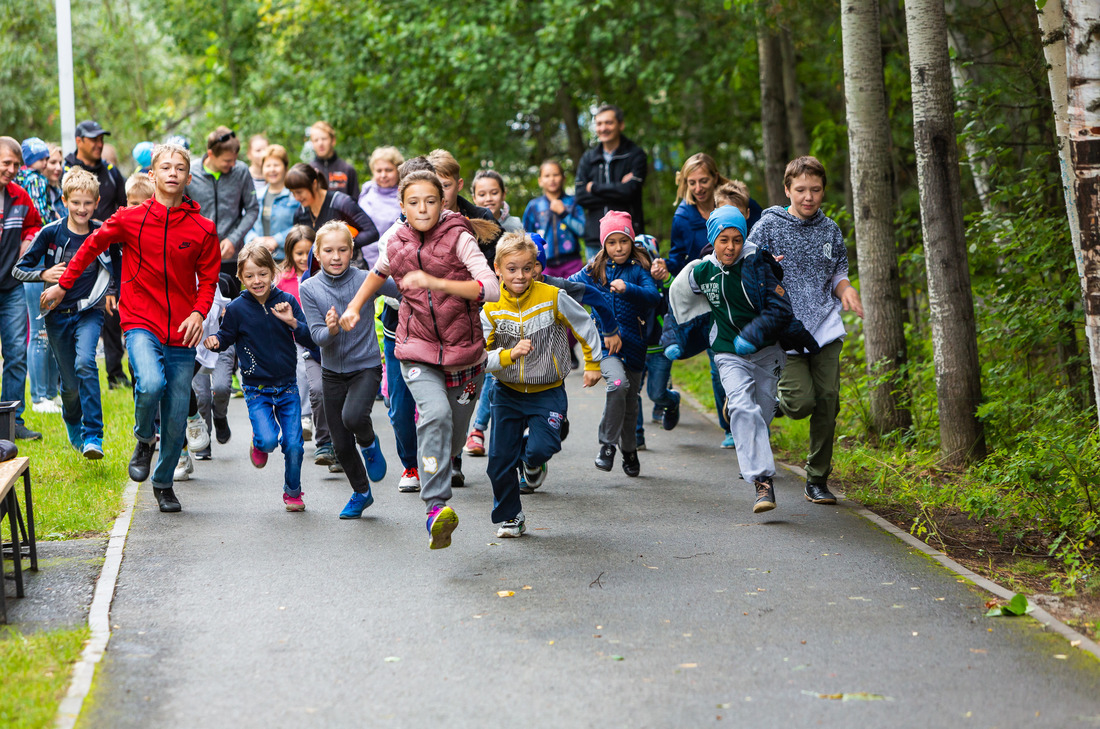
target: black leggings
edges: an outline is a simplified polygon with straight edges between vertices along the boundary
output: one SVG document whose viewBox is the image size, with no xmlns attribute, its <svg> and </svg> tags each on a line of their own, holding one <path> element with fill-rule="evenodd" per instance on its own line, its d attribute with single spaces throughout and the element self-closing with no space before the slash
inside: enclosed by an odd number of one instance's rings
<svg viewBox="0 0 1100 729">
<path fill-rule="evenodd" d="M 375 435 L 371 419 L 371 412 L 381 379 L 381 365 L 350 373 L 339 373 L 322 368 L 322 390 L 327 420 L 336 456 L 354 490 L 359 493 L 366 493 L 370 487 L 363 459 L 356 446 L 367 447 L 375 441 Z"/>
</svg>

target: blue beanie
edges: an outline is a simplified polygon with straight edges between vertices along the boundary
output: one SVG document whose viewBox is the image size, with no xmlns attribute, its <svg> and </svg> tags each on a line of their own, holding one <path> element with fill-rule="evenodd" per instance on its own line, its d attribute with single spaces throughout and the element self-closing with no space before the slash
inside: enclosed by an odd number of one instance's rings
<svg viewBox="0 0 1100 729">
<path fill-rule="evenodd" d="M 148 141 L 143 141 L 134 146 L 132 156 L 139 168 L 144 169 L 151 167 L 154 144 Z"/>
<path fill-rule="evenodd" d="M 747 225 L 744 217 L 738 209 L 731 205 L 715 208 L 707 221 L 707 234 L 708 242 L 712 245 L 720 233 L 727 228 L 736 228 L 740 231 L 743 241 L 747 236 Z"/>
<path fill-rule="evenodd" d="M 537 251 L 537 261 L 542 269 L 545 271 L 547 259 L 545 248 L 545 241 L 541 235 L 537 233 L 531 233 L 529 236 L 534 243 Z"/>
<path fill-rule="evenodd" d="M 45 142 L 39 138 L 35 137 L 24 139 L 21 146 L 22 150 L 23 164 L 28 167 L 32 165 L 36 162 L 49 157 L 49 149 Z"/>
</svg>

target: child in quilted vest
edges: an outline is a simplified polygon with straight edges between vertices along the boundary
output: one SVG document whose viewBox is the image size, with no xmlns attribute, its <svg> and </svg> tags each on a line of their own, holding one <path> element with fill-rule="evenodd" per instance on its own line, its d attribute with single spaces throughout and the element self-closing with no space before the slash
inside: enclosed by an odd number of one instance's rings
<svg viewBox="0 0 1100 729">
<path fill-rule="evenodd" d="M 395 350 L 405 380 L 418 408 L 417 436 L 422 498 L 426 504 L 430 549 L 448 548 L 459 518 L 447 503 L 451 495 L 451 458 L 461 452 L 470 418 L 477 402 L 484 375 L 486 356 L 478 303 L 499 300 L 499 285 L 478 245 L 473 221 L 444 209 L 443 185 L 433 172 L 419 171 L 404 176 L 398 194 L 405 220 L 381 251 L 377 262 L 338 322 L 346 332 L 357 325 L 363 305 L 391 275 L 402 290 Z"/>
</svg>

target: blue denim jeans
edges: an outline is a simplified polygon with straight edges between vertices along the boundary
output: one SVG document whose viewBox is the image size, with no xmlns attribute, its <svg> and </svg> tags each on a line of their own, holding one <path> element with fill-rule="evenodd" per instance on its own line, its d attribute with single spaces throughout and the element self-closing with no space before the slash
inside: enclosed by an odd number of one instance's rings
<svg viewBox="0 0 1100 729">
<path fill-rule="evenodd" d="M 300 394 L 296 381 L 286 385 L 268 386 L 242 385 L 253 433 L 252 445 L 263 453 L 272 453 L 278 445 L 284 456 L 284 492 L 293 498 L 301 495 L 301 471 L 304 449 L 303 433 L 301 427 L 302 412 Z"/>
<path fill-rule="evenodd" d="M 96 360 L 96 349 L 103 323 L 104 311 L 97 309 L 91 309 L 81 312 L 52 312 L 44 320 L 51 348 L 55 356 L 60 371 L 62 386 L 63 419 L 69 426 L 81 426 L 83 442 L 92 437 L 102 439 L 104 428 L 98 370 Z"/>
<path fill-rule="evenodd" d="M 194 372 L 195 349 L 164 344 L 153 334 L 146 329 L 135 328 L 125 332 L 126 348 L 134 374 L 135 421 L 134 432 L 136 439 L 152 444 L 156 436 L 154 420 L 160 407 L 160 446 L 157 463 L 152 475 L 153 488 L 171 489 L 174 471 L 185 441 L 186 420 L 189 407 L 191 382 Z"/>
<path fill-rule="evenodd" d="M 404 469 L 416 468 L 418 464 L 417 457 L 417 440 L 415 415 L 416 407 L 415 402 L 401 373 L 401 365 L 395 354 L 395 340 L 384 336 L 383 341 L 389 404 L 388 414 L 395 436 L 398 455 Z"/>
<path fill-rule="evenodd" d="M 491 414 L 492 399 L 498 386 L 496 378 L 490 373 L 486 372 L 482 391 L 475 414 L 473 421 L 473 429 L 485 432 L 489 429 Z"/>
<path fill-rule="evenodd" d="M 30 336 L 28 350 L 28 370 L 32 403 L 54 398 L 59 392 L 60 375 L 54 355 L 49 346 L 43 319 L 38 319 L 41 295 L 44 289 L 44 284 L 40 282 L 24 283 L 23 288 L 29 314 Z"/>
<path fill-rule="evenodd" d="M 0 378 L 0 400 L 19 403 L 15 412 L 17 425 L 24 425 L 23 416 L 27 369 L 28 311 L 24 294 L 21 285 L 6 292 L 0 292 L 0 354 L 3 360 L 2 380 Z"/>
<path fill-rule="evenodd" d="M 643 376 L 647 395 L 656 408 L 665 409 L 673 406 L 679 402 L 679 398 L 668 388 L 672 363 L 662 352 L 647 354 Z M 644 410 L 639 392 L 638 398 L 639 402 L 636 426 L 636 431 L 639 436 L 644 436 Z"/>
</svg>

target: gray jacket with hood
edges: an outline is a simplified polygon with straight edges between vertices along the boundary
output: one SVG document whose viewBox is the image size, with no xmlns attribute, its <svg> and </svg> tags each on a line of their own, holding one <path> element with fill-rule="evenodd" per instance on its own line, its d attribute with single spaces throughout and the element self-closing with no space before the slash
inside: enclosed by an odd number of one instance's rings
<svg viewBox="0 0 1100 729">
<path fill-rule="evenodd" d="M 217 175 L 210 173 L 204 165 L 205 158 L 192 164 L 191 183 L 187 186 L 186 195 L 199 204 L 203 215 L 214 222 L 219 240 L 230 239 L 238 252 L 243 248 L 245 236 L 253 226 L 260 213 L 253 180 L 248 166 L 239 160 L 229 173 Z"/>
</svg>

